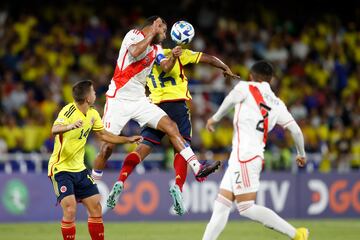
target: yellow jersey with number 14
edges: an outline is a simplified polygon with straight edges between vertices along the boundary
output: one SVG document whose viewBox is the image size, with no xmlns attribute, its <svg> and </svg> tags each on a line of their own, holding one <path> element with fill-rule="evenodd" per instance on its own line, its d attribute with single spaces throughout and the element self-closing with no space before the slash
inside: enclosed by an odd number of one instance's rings
<svg viewBox="0 0 360 240">
<path fill-rule="evenodd" d="M 82 120 L 82 127 L 68 131 L 64 133 L 55 135 L 54 149 L 48 164 L 48 176 L 52 176 L 57 173 L 62 171 L 75 172 L 79 172 L 86 169 L 84 163 L 85 145 L 88 137 L 91 130 L 98 131 L 104 129 L 102 121 L 98 112 L 92 106 L 85 115 L 78 109 L 75 103 L 71 103 L 63 107 L 53 125 L 66 125 L 74 123 L 79 120 Z"/>
<path fill-rule="evenodd" d="M 147 85 L 150 91 L 150 98 L 154 104 L 163 102 L 167 102 L 183 100 L 190 100 L 191 96 L 188 87 L 188 80 L 184 72 L 183 66 L 190 64 L 197 64 L 200 60 L 202 53 L 200 52 L 195 52 L 187 49 L 183 49 L 182 55 L 177 59 L 175 64 L 171 71 L 167 73 L 165 73 L 158 64 L 154 64 L 152 70 L 147 79 Z M 171 49 L 163 49 L 165 56 L 169 56 L 171 53 Z"/>
</svg>

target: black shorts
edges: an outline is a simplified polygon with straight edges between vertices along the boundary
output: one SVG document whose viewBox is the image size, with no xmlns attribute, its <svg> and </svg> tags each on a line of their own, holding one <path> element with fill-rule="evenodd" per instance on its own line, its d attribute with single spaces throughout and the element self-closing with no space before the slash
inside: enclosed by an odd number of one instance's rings
<svg viewBox="0 0 360 240">
<path fill-rule="evenodd" d="M 169 117 L 177 124 L 180 133 L 185 140 L 190 144 L 191 140 L 192 129 L 189 110 L 185 102 L 186 101 L 179 101 L 177 102 L 166 102 L 158 104 L 159 107 L 166 112 Z M 156 145 L 160 144 L 162 138 L 164 137 L 165 133 L 159 130 L 154 129 L 149 127 L 144 127 L 141 134 L 144 139 L 143 143 L 144 143 L 152 147 Z"/>
<path fill-rule="evenodd" d="M 75 195 L 75 198 L 79 201 L 88 197 L 95 195 L 99 193 L 97 186 L 95 182 L 92 178 L 87 169 L 80 172 L 67 172 L 65 171 L 56 173 L 51 179 L 58 202 L 59 202 L 65 197 L 71 195 Z"/>
</svg>

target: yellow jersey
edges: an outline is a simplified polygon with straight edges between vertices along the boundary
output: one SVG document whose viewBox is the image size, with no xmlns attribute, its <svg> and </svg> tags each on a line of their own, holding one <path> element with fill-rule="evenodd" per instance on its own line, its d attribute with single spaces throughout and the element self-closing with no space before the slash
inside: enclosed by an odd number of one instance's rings
<svg viewBox="0 0 360 240">
<path fill-rule="evenodd" d="M 153 103 L 157 104 L 163 102 L 168 102 L 182 100 L 190 100 L 191 96 L 188 87 L 188 80 L 184 72 L 183 66 L 191 63 L 196 64 L 199 62 L 202 54 L 201 52 L 195 52 L 187 49 L 183 49 L 182 55 L 177 59 L 174 66 L 170 72 L 165 73 L 158 64 L 154 64 L 151 72 L 147 78 L 147 85 L 150 91 L 150 98 Z M 169 56 L 171 53 L 171 49 L 163 49 L 165 56 Z"/>
<path fill-rule="evenodd" d="M 54 149 L 48 164 L 48 177 L 62 171 L 79 172 L 85 169 L 84 161 L 85 145 L 89 134 L 91 130 L 98 131 L 104 129 L 102 121 L 98 112 L 92 106 L 85 115 L 78 109 L 75 103 L 71 103 L 63 107 L 53 125 L 66 125 L 74 123 L 79 120 L 83 122 L 81 128 L 74 129 L 61 134 L 57 134 L 55 137 Z"/>
</svg>

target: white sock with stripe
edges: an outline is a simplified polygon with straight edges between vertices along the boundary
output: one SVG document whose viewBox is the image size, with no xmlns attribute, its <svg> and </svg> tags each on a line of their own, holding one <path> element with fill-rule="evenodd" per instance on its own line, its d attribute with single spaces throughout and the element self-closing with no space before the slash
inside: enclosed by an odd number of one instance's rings
<svg viewBox="0 0 360 240">
<path fill-rule="evenodd" d="M 263 206 L 258 205 L 254 204 L 254 201 L 246 201 L 237 203 L 237 208 L 240 214 L 241 215 L 251 219 L 252 220 L 262 223 L 264 226 L 275 230 L 288 236 L 292 239 L 294 238 L 296 233 L 296 229 L 270 209 Z"/>
<path fill-rule="evenodd" d="M 188 146 L 181 151 L 180 152 L 181 156 L 184 158 L 191 167 L 194 173 L 197 174 L 199 172 L 200 168 L 201 165 L 193 151 L 190 146 Z"/>
<path fill-rule="evenodd" d="M 207 226 L 202 239 L 205 240 L 213 240 L 217 239 L 220 234 L 223 230 L 227 223 L 230 212 L 232 206 L 232 202 L 226 198 L 219 194 L 218 193 L 217 199 L 216 199 L 214 204 L 212 216 Z"/>
</svg>

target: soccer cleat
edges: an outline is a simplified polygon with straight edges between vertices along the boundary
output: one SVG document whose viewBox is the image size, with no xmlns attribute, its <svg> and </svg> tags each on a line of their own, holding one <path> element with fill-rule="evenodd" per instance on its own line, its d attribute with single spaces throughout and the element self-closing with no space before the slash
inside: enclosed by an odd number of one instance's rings
<svg viewBox="0 0 360 240">
<path fill-rule="evenodd" d="M 171 196 L 173 200 L 173 205 L 175 213 L 180 216 L 184 214 L 185 213 L 185 209 L 183 204 L 183 200 L 181 192 L 178 186 L 177 185 L 173 185 L 175 186 L 170 187 L 169 191 Z"/>
<path fill-rule="evenodd" d="M 296 234 L 294 238 L 294 240 L 308 240 L 309 234 L 309 230 L 305 228 L 297 228 L 296 230 Z"/>
<path fill-rule="evenodd" d="M 106 204 L 107 202 L 107 207 L 113 209 L 115 206 L 123 190 L 124 186 L 124 185 L 122 181 L 117 181 L 114 185 L 109 195 Z"/>
<path fill-rule="evenodd" d="M 195 178 L 200 182 L 204 180 L 204 179 L 201 178 L 205 178 L 209 175 L 214 172 L 220 167 L 221 163 L 220 161 L 214 161 L 213 163 L 209 164 L 207 164 L 201 165 L 201 167 L 199 171 L 196 175 Z"/>
</svg>

